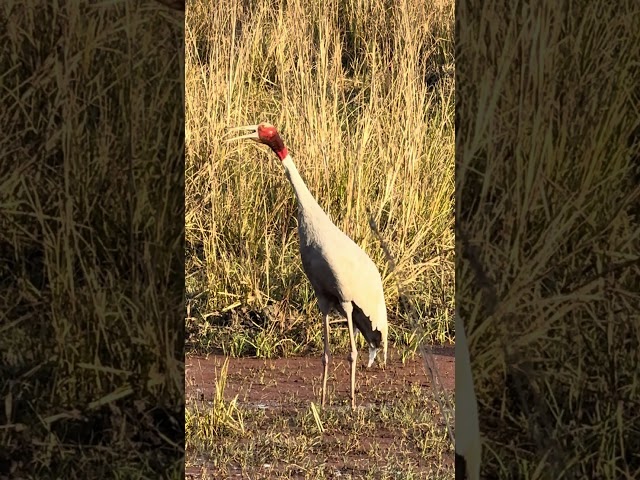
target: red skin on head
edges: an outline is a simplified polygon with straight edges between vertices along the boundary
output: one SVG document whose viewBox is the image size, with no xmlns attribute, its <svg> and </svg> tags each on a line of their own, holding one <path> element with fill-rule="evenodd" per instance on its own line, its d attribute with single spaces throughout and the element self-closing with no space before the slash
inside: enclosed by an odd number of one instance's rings
<svg viewBox="0 0 640 480">
<path fill-rule="evenodd" d="M 275 153 L 282 161 L 287 156 L 288 152 L 276 128 L 272 125 L 265 123 L 263 123 L 258 126 L 258 133 L 260 141 L 270 147 Z"/>
</svg>

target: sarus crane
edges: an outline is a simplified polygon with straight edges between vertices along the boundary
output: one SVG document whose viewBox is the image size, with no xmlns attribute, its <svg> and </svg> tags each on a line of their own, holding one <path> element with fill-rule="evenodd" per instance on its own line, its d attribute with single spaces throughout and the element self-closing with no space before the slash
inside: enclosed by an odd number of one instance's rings
<svg viewBox="0 0 640 480">
<path fill-rule="evenodd" d="M 286 175 L 292 186 L 298 203 L 298 228 L 300 253 L 303 269 L 311 284 L 316 295 L 319 309 L 323 316 L 323 337 L 324 345 L 321 399 L 321 406 L 325 406 L 329 358 L 329 315 L 331 311 L 336 311 L 347 320 L 351 350 L 348 359 L 350 363 L 350 391 L 351 407 L 355 410 L 355 379 L 357 352 L 355 333 L 359 331 L 369 345 L 369 359 L 367 367 L 371 367 L 378 351 L 382 346 L 383 366 L 386 365 L 388 324 L 383 288 L 380 274 L 375 264 L 364 251 L 335 225 L 319 205 L 301 177 L 287 149 L 276 128 L 267 122 L 261 124 L 234 128 L 229 131 L 250 131 L 250 133 L 231 138 L 226 141 L 249 139 L 269 146 L 280 160 Z"/>
</svg>

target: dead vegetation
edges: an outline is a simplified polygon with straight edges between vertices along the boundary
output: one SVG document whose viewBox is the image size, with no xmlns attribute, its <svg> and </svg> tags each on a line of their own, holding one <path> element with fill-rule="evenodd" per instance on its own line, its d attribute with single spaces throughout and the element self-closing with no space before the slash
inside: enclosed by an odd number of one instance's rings
<svg viewBox="0 0 640 480">
<path fill-rule="evenodd" d="M 182 263 L 183 124 L 180 44 L 183 30 L 170 11 L 152 1 L 96 2 L 7 1 L 2 3 L 0 74 L 0 373 L 0 478 L 182 478 L 183 452 L 180 443 L 183 399 L 181 310 L 183 286 Z"/>
<path fill-rule="evenodd" d="M 497 1 L 483 3 L 482 11 L 477 11 L 467 2 L 461 2 L 457 11 L 460 22 L 457 64 L 456 118 L 459 123 L 456 148 L 456 204 L 460 205 L 456 281 L 457 305 L 466 323 L 480 411 L 480 429 L 485 438 L 482 478 L 599 478 L 604 479 L 635 478 L 640 472 L 639 448 L 640 416 L 638 401 L 640 338 L 639 306 L 640 247 L 638 161 L 640 154 L 637 80 L 639 76 L 640 38 L 635 22 L 640 16 L 637 3 L 610 4 L 586 0 L 558 7 L 550 1 L 528 5 Z"/>
</svg>

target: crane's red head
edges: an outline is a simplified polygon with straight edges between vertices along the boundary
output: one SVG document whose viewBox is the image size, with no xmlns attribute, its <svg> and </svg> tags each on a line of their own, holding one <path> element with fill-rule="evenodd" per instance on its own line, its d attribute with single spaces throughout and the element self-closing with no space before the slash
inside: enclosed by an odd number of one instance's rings
<svg viewBox="0 0 640 480">
<path fill-rule="evenodd" d="M 264 144 L 270 147 L 275 152 L 278 157 L 282 160 L 289 154 L 275 126 L 265 122 L 258 125 L 255 125 L 239 127 L 234 128 L 228 131 L 250 130 L 252 133 L 239 136 L 229 139 L 228 141 L 243 139 L 250 139 Z"/>
</svg>

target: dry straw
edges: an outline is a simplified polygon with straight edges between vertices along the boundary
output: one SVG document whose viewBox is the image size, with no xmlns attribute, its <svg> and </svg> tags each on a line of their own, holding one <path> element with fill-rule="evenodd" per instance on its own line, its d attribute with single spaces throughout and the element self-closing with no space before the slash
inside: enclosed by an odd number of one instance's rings
<svg viewBox="0 0 640 480">
<path fill-rule="evenodd" d="M 638 159 L 640 151 L 637 79 L 640 59 L 640 34 L 634 23 L 640 18 L 640 8 L 636 2 L 608 3 L 586 0 L 559 5 L 549 1 L 526 4 L 502 1 L 483 2 L 480 12 L 469 2 L 460 2 L 457 71 L 456 203 L 458 208 L 459 260 L 456 273 L 456 304 L 467 326 L 480 418 L 480 428 L 485 438 L 483 476 L 490 478 L 548 478 L 551 471 L 554 478 L 633 478 L 640 473 L 637 451 L 640 420 L 638 407 L 639 295 Z"/>
</svg>

